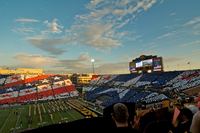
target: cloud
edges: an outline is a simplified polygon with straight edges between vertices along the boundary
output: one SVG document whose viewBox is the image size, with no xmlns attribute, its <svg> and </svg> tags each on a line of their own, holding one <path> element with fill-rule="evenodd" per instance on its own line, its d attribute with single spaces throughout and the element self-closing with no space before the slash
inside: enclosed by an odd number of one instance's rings
<svg viewBox="0 0 200 133">
<path fill-rule="evenodd" d="M 49 20 L 44 21 L 44 24 L 46 24 L 48 28 L 49 29 L 43 32 L 57 33 L 61 33 L 63 28 L 63 26 L 58 24 L 58 19 L 53 19 L 52 22 L 47 21 Z"/>
<path fill-rule="evenodd" d="M 55 66 L 65 70 L 66 72 L 71 73 L 92 73 L 93 69 L 92 71 L 92 66 L 90 61 L 81 61 L 77 59 L 78 60 L 61 60 L 60 65 L 61 66 Z M 114 74 L 125 73 L 129 73 L 128 70 L 128 63 L 126 62 L 118 62 L 116 63 L 107 63 L 97 64 L 99 65 L 94 64 L 95 72 L 99 74 Z M 64 66 L 65 66 L 65 68 L 61 67 Z"/>
<path fill-rule="evenodd" d="M 196 16 L 198 17 L 195 17 L 183 24 L 183 27 L 187 27 L 191 28 L 192 26 L 192 31 L 193 35 L 200 35 L 200 16 Z"/>
<path fill-rule="evenodd" d="M 200 23 L 196 24 L 193 28 L 194 30 L 193 33 L 195 35 L 200 35 Z"/>
<path fill-rule="evenodd" d="M 161 4 L 163 4 L 165 0 L 161 0 L 160 3 Z"/>
<path fill-rule="evenodd" d="M 81 53 L 79 57 L 75 59 L 71 59 L 59 60 L 59 62 L 54 66 L 57 67 L 65 67 L 66 69 L 67 70 L 73 72 L 80 72 L 84 71 L 85 73 L 85 69 L 87 69 L 91 66 L 87 64 L 90 63 L 91 58 L 88 53 Z"/>
<path fill-rule="evenodd" d="M 86 5 L 86 9 L 87 8 L 89 12 L 85 14 L 78 15 L 77 14 L 75 18 L 76 20 L 74 24 L 71 28 L 70 31 L 76 35 L 77 41 L 78 42 L 85 45 L 88 45 L 95 48 L 100 49 L 104 49 L 109 48 L 116 47 L 121 45 L 121 38 L 123 38 L 123 36 L 119 36 L 122 31 L 117 31 L 125 26 L 135 18 L 138 11 L 142 9 L 146 11 L 153 6 L 156 2 L 156 0 L 143 0 L 139 1 L 127 0 L 93 0 L 88 4 Z"/>
<path fill-rule="evenodd" d="M 165 31 L 166 30 L 170 32 L 167 32 L 163 34 L 162 34 L 155 38 L 155 40 L 167 39 L 172 38 L 172 37 L 178 39 L 176 38 L 181 38 L 192 34 L 193 35 L 200 35 L 200 16 L 196 17 L 195 17 L 180 25 L 178 24 L 171 25 L 167 25 L 163 27 Z M 186 46 L 189 44 L 184 44 L 179 46 L 183 46 L 186 45 Z M 171 15 L 174 15 L 174 13 L 171 13 Z"/>
<path fill-rule="evenodd" d="M 90 63 L 91 58 L 88 53 L 83 53 L 79 55 L 79 57 L 72 59 L 64 59 L 66 60 L 60 59 L 60 60 L 54 57 L 48 56 L 37 55 L 24 53 L 19 53 L 13 57 L 17 62 L 18 64 L 15 65 L 18 67 L 25 67 L 38 68 L 42 68 L 48 71 L 52 71 L 53 70 L 59 72 L 57 71 L 64 72 L 69 72 L 73 73 L 78 72 L 89 72 L 90 68 L 91 64 L 90 66 L 91 61 Z"/>
<path fill-rule="evenodd" d="M 64 47 L 60 48 L 65 44 L 69 44 L 67 43 L 72 42 L 71 40 L 72 38 L 64 36 L 64 34 L 55 35 L 55 34 L 62 33 L 63 27 L 62 25 L 58 24 L 58 20 L 56 19 L 54 19 L 50 22 L 47 20 L 43 22 L 43 24 L 48 27 L 39 27 L 39 29 L 36 27 L 32 28 L 25 25 L 21 25 L 21 26 L 22 27 L 13 29 L 12 31 L 19 33 L 23 33 L 24 36 L 26 41 L 27 41 L 35 47 L 40 49 L 53 55 L 58 55 L 62 54 L 67 51 L 62 48 Z M 22 22 L 35 22 L 37 21 L 33 19 L 18 19 L 15 21 Z M 40 21 L 38 20 L 37 20 L 38 23 Z"/>
<path fill-rule="evenodd" d="M 78 59 L 80 61 L 90 61 L 91 59 L 91 58 L 88 53 L 81 53 Z"/>
<path fill-rule="evenodd" d="M 118 1 L 117 0 L 116 5 L 123 7 L 129 4 L 129 2 L 130 4 L 132 0 L 120 0 L 122 1 Z"/>
<path fill-rule="evenodd" d="M 178 62 L 182 60 L 183 60 L 183 58 L 175 57 L 167 57 L 163 59 L 165 61 L 163 62 L 170 63 Z"/>
<path fill-rule="evenodd" d="M 33 23 L 38 22 L 40 21 L 36 19 L 26 18 L 19 18 L 15 20 L 16 22 L 25 23 Z"/>
<path fill-rule="evenodd" d="M 156 0 L 146 0 L 148 1 L 143 1 L 143 3 L 141 3 L 141 8 L 142 6 L 144 10 L 147 10 L 153 6 L 156 2 Z"/>
<path fill-rule="evenodd" d="M 38 55 L 34 55 L 23 53 L 19 54 L 18 54 L 14 56 L 14 59 L 19 62 L 19 65 L 25 67 L 29 67 L 36 68 L 40 67 L 45 68 L 43 67 L 47 66 L 58 63 L 58 62 L 55 58 L 49 57 Z"/>
<path fill-rule="evenodd" d="M 119 40 L 117 40 L 114 36 L 112 26 L 111 24 L 103 25 L 104 24 L 100 24 L 96 23 L 98 24 L 93 24 L 82 27 L 82 31 L 81 29 L 79 32 L 77 31 L 77 35 L 79 43 L 84 43 L 86 45 L 92 46 L 96 48 L 103 49 L 109 48 L 117 46 L 121 45 L 120 44 Z M 78 29 L 80 28 L 76 29 L 76 30 L 80 30 Z"/>
<path fill-rule="evenodd" d="M 59 55 L 65 52 L 67 51 L 65 50 L 64 50 L 58 47 L 59 46 L 66 43 L 68 41 L 70 41 L 66 38 L 53 38 L 37 37 L 29 37 L 25 39 L 34 46 L 42 50 L 54 55 Z"/>
<path fill-rule="evenodd" d="M 26 40 L 33 45 L 38 48 L 51 54 L 58 55 L 64 53 L 63 47 L 70 44 L 75 44 L 89 46 L 98 49 L 102 50 L 109 49 L 122 45 L 122 38 L 125 37 L 130 36 L 133 38 L 127 31 L 123 31 L 122 28 L 131 22 L 135 19 L 139 12 L 146 11 L 152 7 L 156 2 L 156 0 L 92 0 L 87 4 L 85 5 L 86 9 L 86 13 L 82 14 L 76 14 L 74 23 L 67 29 L 63 29 L 65 27 L 60 24 L 58 19 L 54 19 L 51 21 L 46 20 L 42 23 L 47 27 L 41 29 L 40 25 L 40 32 L 33 35 L 31 34 Z M 22 22 L 39 22 L 38 20 L 21 18 L 15 21 Z M 38 38 L 37 36 L 43 36 Z M 62 44 L 62 48 L 60 47 Z"/>
<path fill-rule="evenodd" d="M 200 49 L 196 49 L 192 51 L 192 56 L 199 57 L 200 53 Z"/>
<path fill-rule="evenodd" d="M 46 71 L 44 72 L 53 73 L 92 73 L 92 65 L 90 61 L 91 59 L 90 55 L 87 53 L 81 53 L 77 58 L 71 59 L 60 59 L 60 60 L 54 57 L 38 55 L 34 54 L 23 53 L 19 53 L 13 57 L 17 62 L 18 63 L 14 66 L 16 67 L 20 67 L 37 68 L 42 68 Z M 94 59 L 96 60 L 95 65 L 95 72 L 101 74 L 128 73 L 128 64 L 129 63 L 125 62 L 107 63 L 103 62 L 99 59 Z"/>
<path fill-rule="evenodd" d="M 91 0 L 89 6 L 94 7 L 95 7 L 100 3 L 106 0 Z"/>
<path fill-rule="evenodd" d="M 196 17 L 195 17 L 190 20 L 183 25 L 186 26 L 195 25 L 200 23 L 200 16 Z"/>
<path fill-rule="evenodd" d="M 94 69 L 98 72 L 96 73 L 107 74 L 116 74 L 125 73 L 129 73 L 128 68 L 128 62 L 118 62 L 116 63 L 107 63 L 103 64 L 96 68 Z"/>
<path fill-rule="evenodd" d="M 200 44 L 200 40 L 196 40 L 188 43 L 185 43 L 179 46 L 184 47 L 195 45 L 199 45 Z"/>
<path fill-rule="evenodd" d="M 66 38 L 46 38 L 41 36 L 37 36 L 35 37 L 28 37 L 27 40 L 28 41 L 33 44 L 38 45 L 46 44 L 51 45 L 56 45 L 63 44 L 68 41 L 70 41 Z"/>
<path fill-rule="evenodd" d="M 163 39 L 174 35 L 178 32 L 176 31 L 171 31 L 166 33 L 165 33 L 161 35 L 156 38 L 158 40 Z"/>
<path fill-rule="evenodd" d="M 29 27 L 25 27 L 27 28 L 24 27 L 22 28 L 18 28 L 11 30 L 17 33 L 27 34 L 32 33 L 34 33 L 34 29 Z"/>
<path fill-rule="evenodd" d="M 168 15 L 170 16 L 175 16 L 176 14 L 177 13 L 173 12 Z"/>
</svg>

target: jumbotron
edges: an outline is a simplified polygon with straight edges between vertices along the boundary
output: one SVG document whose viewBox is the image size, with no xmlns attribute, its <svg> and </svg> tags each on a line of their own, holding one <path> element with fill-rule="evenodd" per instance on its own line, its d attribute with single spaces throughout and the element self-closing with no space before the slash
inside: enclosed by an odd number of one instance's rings
<svg viewBox="0 0 200 133">
<path fill-rule="evenodd" d="M 163 72 L 163 62 L 162 57 L 158 57 L 155 55 L 156 56 L 151 55 L 147 56 L 148 55 L 141 55 L 141 56 L 135 59 L 130 62 L 129 63 L 129 67 L 130 73 L 137 73 L 135 72 L 139 73 L 152 72 Z"/>
</svg>

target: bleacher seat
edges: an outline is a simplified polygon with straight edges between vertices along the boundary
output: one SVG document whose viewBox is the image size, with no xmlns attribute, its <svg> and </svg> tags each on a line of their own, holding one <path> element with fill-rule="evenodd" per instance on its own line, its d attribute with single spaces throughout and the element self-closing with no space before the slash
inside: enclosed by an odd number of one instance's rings
<svg viewBox="0 0 200 133">
<path fill-rule="evenodd" d="M 160 72 L 155 73 L 135 74 L 130 74 L 112 75 L 112 78 L 108 77 L 111 75 L 102 75 L 97 84 L 93 84 L 86 89 L 85 99 L 89 101 L 91 101 L 95 102 L 97 97 L 101 94 L 101 97 L 106 96 L 112 97 L 108 100 L 104 100 L 99 103 L 105 107 L 113 103 L 118 102 L 140 102 L 142 101 L 147 103 L 152 102 L 154 102 L 166 99 L 169 97 L 173 97 L 167 92 L 172 90 L 176 91 L 180 91 L 193 87 L 200 86 L 200 70 L 191 70 L 189 71 L 182 71 Z M 165 92 L 165 94 L 162 93 Z M 99 99 L 98 102 L 100 101 Z"/>
</svg>

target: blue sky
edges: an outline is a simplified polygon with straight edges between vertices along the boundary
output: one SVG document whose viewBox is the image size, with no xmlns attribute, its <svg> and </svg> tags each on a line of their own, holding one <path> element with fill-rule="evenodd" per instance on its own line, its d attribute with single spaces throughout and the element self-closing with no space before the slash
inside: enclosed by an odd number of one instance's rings
<svg viewBox="0 0 200 133">
<path fill-rule="evenodd" d="M 163 57 L 165 70 L 200 69 L 200 64 L 199 60 L 200 52 L 200 0 L 194 0 L 190 1 L 186 0 L 27 0 L 0 0 L 0 57 L 1 59 L 0 66 L 5 66 L 13 68 L 20 67 L 42 68 L 51 72 L 92 72 L 90 59 L 95 58 L 95 69 L 97 73 L 128 73 L 128 62 L 137 57 L 143 54 L 151 54 Z"/>
</svg>

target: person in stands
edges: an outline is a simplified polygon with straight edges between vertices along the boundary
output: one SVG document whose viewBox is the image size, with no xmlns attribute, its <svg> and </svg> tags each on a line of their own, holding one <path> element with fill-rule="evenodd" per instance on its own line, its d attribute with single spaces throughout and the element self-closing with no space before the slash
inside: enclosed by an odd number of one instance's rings
<svg viewBox="0 0 200 133">
<path fill-rule="evenodd" d="M 200 133 L 200 92 L 198 97 L 197 101 L 198 99 L 197 106 L 199 109 L 199 111 L 195 113 L 193 117 L 192 122 L 190 129 L 190 132 L 193 133 Z"/>
<path fill-rule="evenodd" d="M 112 116 L 112 118 L 116 126 L 117 131 L 128 132 L 135 133 L 139 133 L 139 131 L 133 128 L 132 127 L 130 123 L 129 122 L 129 116 L 128 109 L 126 105 L 122 103 L 116 103 L 113 107 L 113 113 L 111 114 Z"/>
<path fill-rule="evenodd" d="M 190 128 L 192 121 L 193 114 L 191 110 L 187 108 L 184 108 L 180 110 L 180 115 L 178 117 L 178 123 L 177 127 L 175 127 L 174 133 L 188 133 L 190 132 Z"/>
<path fill-rule="evenodd" d="M 128 108 L 126 107 L 127 106 L 121 103 L 118 103 L 114 105 L 113 108 L 112 118 L 114 121 L 116 125 L 116 127 L 121 128 L 121 127 L 124 128 L 129 127 L 128 119 L 129 117 Z"/>
<path fill-rule="evenodd" d="M 154 121 L 150 123 L 145 127 L 145 128 L 143 132 L 144 133 L 171 133 L 172 131 L 171 132 L 172 127 L 171 123 L 166 121 Z"/>
</svg>

